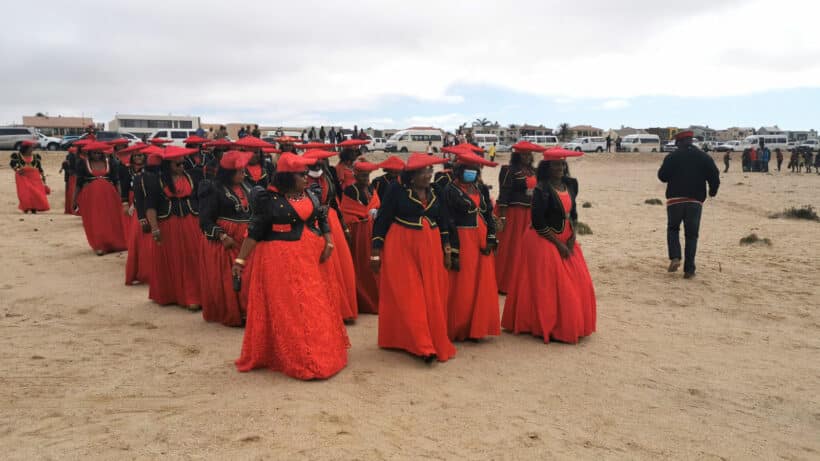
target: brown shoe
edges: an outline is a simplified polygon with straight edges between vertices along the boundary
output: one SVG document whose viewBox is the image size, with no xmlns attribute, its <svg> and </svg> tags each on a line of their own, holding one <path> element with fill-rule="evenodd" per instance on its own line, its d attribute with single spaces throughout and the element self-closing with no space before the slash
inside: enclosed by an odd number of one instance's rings
<svg viewBox="0 0 820 461">
<path fill-rule="evenodd" d="M 679 259 L 672 259 L 668 268 L 668 272 L 672 273 L 673 272 L 677 272 L 681 264 L 681 260 Z"/>
</svg>

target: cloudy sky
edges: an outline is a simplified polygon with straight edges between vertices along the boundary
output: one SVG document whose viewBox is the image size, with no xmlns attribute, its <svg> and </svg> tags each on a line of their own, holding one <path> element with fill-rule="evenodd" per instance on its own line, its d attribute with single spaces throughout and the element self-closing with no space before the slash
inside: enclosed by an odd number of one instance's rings
<svg viewBox="0 0 820 461">
<path fill-rule="evenodd" d="M 204 122 L 253 122 L 268 125 L 338 124 L 397 128 L 428 123 L 448 129 L 481 116 L 501 123 L 590 124 L 601 127 L 707 124 L 713 127 L 778 125 L 792 129 L 820 128 L 820 2 L 805 0 L 691 0 L 686 2 L 657 0 L 413 1 L 374 0 L 324 1 L 133 1 L 38 0 L 20 3 L 19 18 L 4 23 L 0 30 L 0 123 L 20 123 L 21 116 L 45 111 L 50 115 L 92 115 L 96 121 L 109 121 L 115 113 L 200 115 Z"/>
</svg>

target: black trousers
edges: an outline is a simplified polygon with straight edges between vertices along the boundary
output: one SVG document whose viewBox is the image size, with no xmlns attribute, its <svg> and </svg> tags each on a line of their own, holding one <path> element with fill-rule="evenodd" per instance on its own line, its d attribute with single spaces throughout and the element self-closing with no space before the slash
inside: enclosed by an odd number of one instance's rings
<svg viewBox="0 0 820 461">
<path fill-rule="evenodd" d="M 693 202 L 686 202 L 667 206 L 668 223 L 667 230 L 667 238 L 669 259 L 681 259 L 681 246 L 679 236 L 681 223 L 684 227 L 685 243 L 684 273 L 694 273 L 696 268 L 695 264 L 695 260 L 699 230 L 702 212 L 702 204 Z"/>
</svg>

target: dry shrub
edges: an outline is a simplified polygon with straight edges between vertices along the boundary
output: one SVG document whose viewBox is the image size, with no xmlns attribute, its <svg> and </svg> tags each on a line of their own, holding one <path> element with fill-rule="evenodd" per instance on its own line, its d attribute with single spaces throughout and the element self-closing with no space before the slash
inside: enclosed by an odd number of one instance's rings
<svg viewBox="0 0 820 461">
<path fill-rule="evenodd" d="M 785 210 L 781 213 L 776 213 L 769 216 L 772 218 L 776 218 L 797 219 L 813 221 L 820 221 L 820 218 L 817 213 L 811 205 L 806 205 L 802 207 L 792 207 Z"/>
<path fill-rule="evenodd" d="M 593 233 L 590 227 L 586 224 L 582 222 L 577 222 L 575 225 L 575 231 L 580 235 L 592 235 Z"/>
<path fill-rule="evenodd" d="M 651 198 L 653 199 L 648 199 L 643 203 L 650 205 L 663 205 L 663 201 L 659 199 L 655 198 Z"/>
<path fill-rule="evenodd" d="M 753 245 L 766 246 L 770 246 L 773 244 L 769 238 L 760 238 L 755 232 L 749 235 L 740 239 L 740 245 Z"/>
</svg>

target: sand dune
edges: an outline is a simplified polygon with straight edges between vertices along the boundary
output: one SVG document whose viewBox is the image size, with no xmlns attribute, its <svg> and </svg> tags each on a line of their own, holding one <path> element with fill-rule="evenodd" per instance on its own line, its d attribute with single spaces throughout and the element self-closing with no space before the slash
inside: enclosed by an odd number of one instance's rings
<svg viewBox="0 0 820 461">
<path fill-rule="evenodd" d="M 241 347 L 242 331 L 203 322 L 200 315 L 148 303 L 147 288 L 123 286 L 125 253 L 96 257 L 86 244 L 79 218 L 61 214 L 63 183 L 57 172 L 62 154 L 44 153 L 52 190 L 52 212 L 31 216 L 17 212 L 13 178 L 6 151 L 0 157 L 0 215 L 4 224 L 0 250 L 4 275 L 0 284 L 0 440 L 4 459 L 406 459 L 820 459 L 820 223 L 767 218 L 769 214 L 797 204 L 820 208 L 820 175 L 742 174 L 735 161 L 717 199 L 705 204 L 697 279 L 690 281 L 665 273 L 665 207 L 643 204 L 647 198 L 663 198 L 664 187 L 654 177 L 661 155 L 596 155 L 570 161 L 581 186 L 580 219 L 590 225 L 595 235 L 581 237 L 599 299 L 599 332 L 576 346 L 543 343 L 533 337 L 506 335 L 478 344 L 460 344 L 455 360 L 429 367 L 404 354 L 376 348 L 377 317 L 364 315 L 349 331 L 352 344 L 349 366 L 330 381 L 304 383 L 265 370 L 240 375 L 232 365 Z M 773 240 L 772 247 L 741 247 L 738 240 L 752 232 Z"/>
</svg>

